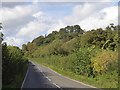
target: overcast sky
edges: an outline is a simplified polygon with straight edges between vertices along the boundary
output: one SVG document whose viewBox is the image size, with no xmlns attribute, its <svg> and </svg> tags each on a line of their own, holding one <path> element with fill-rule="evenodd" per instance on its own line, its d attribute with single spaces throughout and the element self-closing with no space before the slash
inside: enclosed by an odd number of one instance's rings
<svg viewBox="0 0 120 90">
<path fill-rule="evenodd" d="M 62 27 L 64 27 L 68 25 L 73 25 L 77 24 L 81 26 L 82 29 L 89 30 L 102 27 L 103 28 L 107 26 L 111 23 L 114 23 L 116 26 L 118 22 L 118 0 L 99 0 L 99 2 L 97 2 L 94 0 L 87 0 L 83 2 L 82 0 L 76 0 L 73 2 L 72 3 L 73 0 L 62 0 L 61 2 L 57 0 L 49 0 L 51 1 L 47 0 L 43 2 L 43 0 L 40 0 L 38 3 L 38 0 L 33 1 L 29 0 L 26 0 L 30 2 L 20 2 L 17 0 L 16 1 L 16 2 L 13 0 L 4 0 L 4 3 L 2 0 L 2 6 L 0 9 L 0 21 L 2 21 L 3 25 L 4 41 L 6 41 L 8 45 L 13 45 L 21 47 L 23 45 L 21 44 L 27 43 L 27 42 L 32 40 L 38 36 L 48 34 L 53 31 L 57 30 L 57 31 Z M 19 0 L 21 1 L 23 0 Z"/>
</svg>

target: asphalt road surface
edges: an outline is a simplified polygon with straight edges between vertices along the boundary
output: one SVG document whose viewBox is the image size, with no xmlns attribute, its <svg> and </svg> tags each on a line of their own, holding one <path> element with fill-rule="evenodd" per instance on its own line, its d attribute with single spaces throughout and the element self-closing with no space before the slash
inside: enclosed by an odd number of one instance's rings
<svg viewBox="0 0 120 90">
<path fill-rule="evenodd" d="M 83 90 L 81 89 L 87 90 L 85 89 L 92 90 L 99 90 L 94 87 L 89 85 L 87 85 L 85 84 L 71 79 L 63 76 L 57 73 L 49 68 L 46 67 L 42 65 L 36 63 L 30 62 L 29 65 L 29 67 L 27 72 L 25 78 L 21 87 L 22 90 L 29 88 L 29 89 L 32 88 L 38 88 L 40 90 L 41 90 L 40 88 L 45 89 L 43 88 L 47 89 L 48 87 L 48 90 L 52 89 L 59 90 L 72 90 L 70 89 L 75 90 Z"/>
</svg>

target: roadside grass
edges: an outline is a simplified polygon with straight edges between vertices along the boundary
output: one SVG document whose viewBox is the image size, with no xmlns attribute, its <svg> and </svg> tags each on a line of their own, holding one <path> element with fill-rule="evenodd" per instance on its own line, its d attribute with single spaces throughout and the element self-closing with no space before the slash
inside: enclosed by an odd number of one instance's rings
<svg viewBox="0 0 120 90">
<path fill-rule="evenodd" d="M 45 63 L 43 59 L 46 59 L 44 58 L 32 58 L 29 60 L 33 60 L 32 61 L 37 63 L 48 67 L 52 69 L 62 75 L 70 78 L 81 82 L 86 84 L 91 85 L 98 88 L 117 88 L 118 86 L 118 74 L 117 73 L 109 74 L 98 75 L 98 76 L 94 78 L 81 75 L 78 75 L 68 70 L 64 70 L 60 68 L 59 69 L 56 65 L 52 65 L 48 63 Z"/>
</svg>

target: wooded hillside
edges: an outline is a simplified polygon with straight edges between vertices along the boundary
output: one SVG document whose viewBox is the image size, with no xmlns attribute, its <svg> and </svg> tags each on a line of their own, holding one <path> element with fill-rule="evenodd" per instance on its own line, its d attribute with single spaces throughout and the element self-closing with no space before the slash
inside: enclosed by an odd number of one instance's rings
<svg viewBox="0 0 120 90">
<path fill-rule="evenodd" d="M 66 70 L 74 73 L 77 75 L 82 75 L 88 77 L 95 78 L 102 75 L 109 75 L 108 79 L 105 79 L 109 81 L 110 80 L 111 80 L 116 83 L 112 86 L 108 85 L 107 87 L 117 87 L 117 76 L 116 76 L 118 73 L 118 43 L 120 42 L 118 36 L 118 31 L 120 27 L 120 26 L 114 26 L 114 24 L 111 24 L 104 29 L 100 28 L 87 31 L 83 30 L 79 25 L 67 26 L 63 28 L 62 28 L 58 31 L 53 31 L 53 32 L 49 34 L 44 36 L 40 36 L 36 38 L 31 42 L 28 42 L 26 46 L 26 44 L 23 44 L 22 49 L 24 52 L 26 57 L 33 58 L 39 58 L 39 60 L 38 61 L 45 64 L 49 66 L 53 66 L 54 67 L 65 71 Z M 112 79 L 109 77 L 112 77 L 116 79 Z M 99 86 L 105 87 L 106 86 L 102 85 Z"/>
</svg>

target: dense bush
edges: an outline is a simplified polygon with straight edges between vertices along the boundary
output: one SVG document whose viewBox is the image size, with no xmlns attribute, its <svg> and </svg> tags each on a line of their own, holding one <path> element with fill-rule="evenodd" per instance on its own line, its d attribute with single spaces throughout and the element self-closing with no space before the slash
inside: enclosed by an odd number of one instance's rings
<svg viewBox="0 0 120 90">
<path fill-rule="evenodd" d="M 117 63 L 118 59 L 118 53 L 114 51 L 112 51 L 108 50 L 110 51 L 104 50 L 100 52 L 99 52 L 95 55 L 96 56 L 92 58 L 92 60 L 93 66 L 96 72 L 100 74 L 104 73 L 105 72 L 110 72 L 117 71 L 117 69 L 118 63 L 117 65 L 118 61 Z"/>
<path fill-rule="evenodd" d="M 111 87 L 112 86 L 108 84 L 112 81 L 114 84 L 113 86 L 117 86 L 118 63 L 117 61 L 118 59 L 117 50 L 118 52 L 118 43 L 120 43 L 118 36 L 118 30 L 120 26 L 109 26 L 104 29 L 101 28 L 95 29 L 88 31 L 83 31 L 80 27 L 79 25 L 71 25 L 73 26 L 68 26 L 64 28 L 62 28 L 58 31 L 54 31 L 44 37 L 39 36 L 39 37 L 33 40 L 33 42 L 29 42 L 27 45 L 23 45 L 23 50 L 25 55 L 30 56 L 28 57 L 38 58 L 38 62 L 48 66 L 53 67 L 61 71 L 67 71 L 74 74 L 75 76 L 79 76 L 78 75 L 83 77 L 86 76 L 85 78 L 90 77 L 89 79 L 90 79 L 96 82 L 98 85 L 106 87 Z M 107 84 L 103 82 L 103 81 L 110 82 Z M 104 85 L 108 85 L 106 86 Z"/>
<path fill-rule="evenodd" d="M 91 55 L 89 50 L 87 49 L 80 49 L 76 54 L 76 60 L 75 58 L 74 63 L 73 68 L 74 66 L 74 71 L 76 74 L 87 75 L 88 76 L 93 75 L 93 71 L 91 70 L 93 70 L 91 66 Z"/>
<path fill-rule="evenodd" d="M 120 42 L 118 36 L 118 28 L 116 27 L 120 27 L 120 26 L 112 26 L 107 27 L 104 29 L 101 28 L 95 29 L 88 31 L 83 31 L 80 27 L 79 25 L 75 25 L 71 26 L 68 26 L 64 28 L 62 28 L 57 32 L 58 31 L 54 31 L 46 36 L 41 40 L 39 36 L 38 38 L 32 41 L 39 43 L 40 43 L 40 46 L 37 46 L 33 45 L 33 42 L 27 44 L 26 47 L 24 44 L 23 50 L 26 50 L 25 53 L 27 53 L 29 57 L 38 58 L 39 58 L 41 63 L 54 67 L 58 69 L 71 72 L 77 75 L 79 75 L 91 77 L 95 78 L 97 82 L 97 80 L 96 78 L 100 76 L 102 77 L 110 76 L 112 75 L 115 78 L 118 73 L 117 66 L 118 68 L 118 61 L 117 63 L 118 57 L 117 59 L 118 43 Z M 111 80 L 116 82 L 116 79 L 110 79 L 106 79 L 109 81 Z M 102 83 L 104 81 L 103 79 Z M 42 40 L 42 44 L 41 42 Z"/>
<path fill-rule="evenodd" d="M 2 68 L 3 66 L 2 71 L 2 77 L 3 75 L 2 80 L 3 89 L 4 88 L 9 88 L 13 87 L 11 88 L 16 88 L 20 87 L 21 84 L 25 73 L 27 68 L 27 63 L 28 63 L 27 59 L 24 58 L 23 55 L 22 51 L 17 47 L 13 46 L 9 46 L 3 45 L 2 48 Z"/>
<path fill-rule="evenodd" d="M 62 44 L 61 48 L 65 51 L 69 53 L 77 52 L 75 51 L 80 48 L 79 42 L 78 39 L 80 38 L 75 37 L 77 38 L 74 38 L 70 40 L 69 41 Z"/>
</svg>

